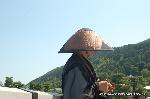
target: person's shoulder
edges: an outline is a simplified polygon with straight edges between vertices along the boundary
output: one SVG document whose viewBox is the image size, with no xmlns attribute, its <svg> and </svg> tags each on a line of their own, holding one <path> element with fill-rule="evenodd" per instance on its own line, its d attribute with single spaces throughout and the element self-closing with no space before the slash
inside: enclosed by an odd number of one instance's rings
<svg viewBox="0 0 150 99">
<path fill-rule="evenodd" d="M 67 60 L 66 64 L 79 63 L 81 62 L 80 56 L 77 54 L 73 53 L 71 57 Z"/>
</svg>

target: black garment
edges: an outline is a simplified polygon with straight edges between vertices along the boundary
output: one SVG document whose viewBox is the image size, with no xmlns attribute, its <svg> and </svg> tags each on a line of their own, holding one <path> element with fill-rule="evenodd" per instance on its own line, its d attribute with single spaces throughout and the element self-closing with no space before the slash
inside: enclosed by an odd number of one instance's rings
<svg viewBox="0 0 150 99">
<path fill-rule="evenodd" d="M 102 97 L 98 95 L 100 93 L 98 88 L 98 84 L 96 84 L 96 75 L 94 70 L 91 64 L 87 59 L 82 56 L 78 54 L 73 54 L 69 59 L 64 67 L 64 69 L 62 77 L 62 83 L 63 95 L 64 93 L 63 99 L 107 99 L 103 97 Z"/>
</svg>

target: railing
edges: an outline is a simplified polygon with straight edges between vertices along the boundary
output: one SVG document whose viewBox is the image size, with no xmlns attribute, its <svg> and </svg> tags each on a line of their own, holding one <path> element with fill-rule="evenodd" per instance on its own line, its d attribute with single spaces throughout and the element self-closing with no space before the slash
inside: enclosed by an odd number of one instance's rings
<svg viewBox="0 0 150 99">
<path fill-rule="evenodd" d="M 62 99 L 62 94 L 52 94 L 54 95 L 45 92 L 35 91 L 23 89 L 12 88 L 4 87 L 0 87 L 0 99 Z"/>
</svg>

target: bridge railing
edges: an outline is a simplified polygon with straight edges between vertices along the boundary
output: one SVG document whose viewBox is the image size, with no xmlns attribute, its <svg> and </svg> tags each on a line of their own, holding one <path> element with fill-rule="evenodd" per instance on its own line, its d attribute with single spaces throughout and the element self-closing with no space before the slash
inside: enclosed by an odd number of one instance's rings
<svg viewBox="0 0 150 99">
<path fill-rule="evenodd" d="M 4 87 L 0 87 L 0 99 L 62 99 L 62 94 L 51 94 L 44 92 L 39 91 L 35 91 L 23 89 L 12 88 Z"/>
</svg>

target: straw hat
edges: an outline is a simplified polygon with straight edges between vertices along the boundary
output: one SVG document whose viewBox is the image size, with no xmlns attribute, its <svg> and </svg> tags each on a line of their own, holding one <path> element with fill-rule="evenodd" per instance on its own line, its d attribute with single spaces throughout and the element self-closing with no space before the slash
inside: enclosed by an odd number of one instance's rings
<svg viewBox="0 0 150 99">
<path fill-rule="evenodd" d="M 105 43 L 103 39 L 94 31 L 88 28 L 83 28 L 79 30 L 63 45 L 64 46 L 60 49 L 59 53 L 72 53 L 80 51 L 100 51 L 105 50 L 110 51 L 108 50 L 113 50 L 112 47 Z"/>
</svg>

